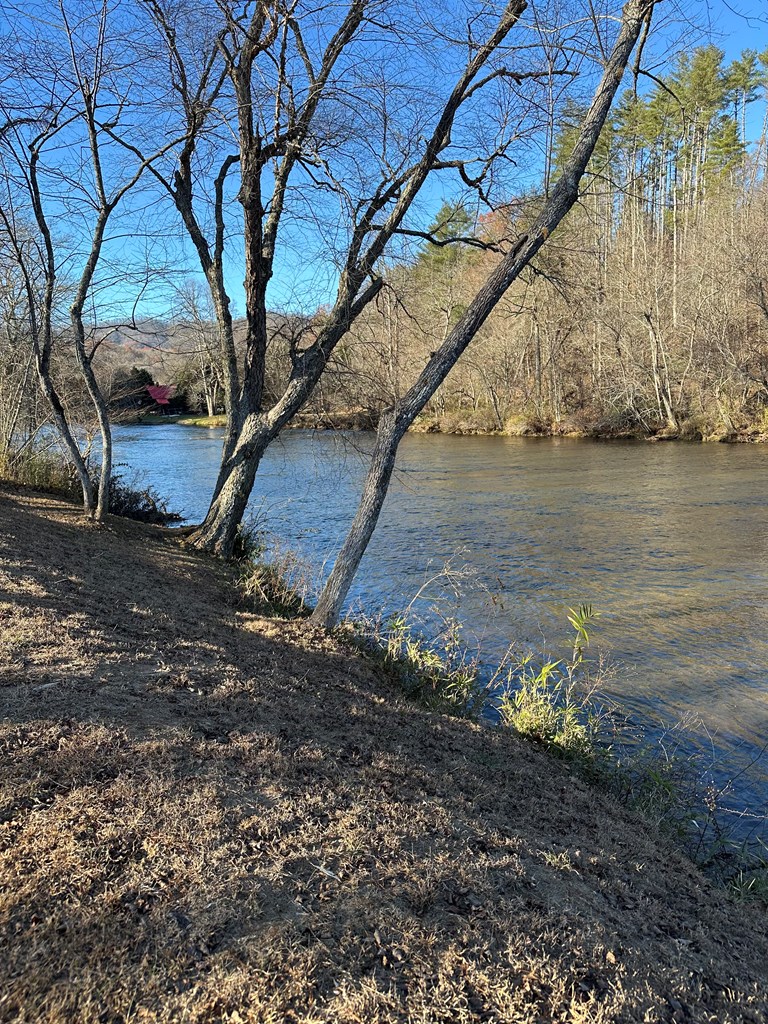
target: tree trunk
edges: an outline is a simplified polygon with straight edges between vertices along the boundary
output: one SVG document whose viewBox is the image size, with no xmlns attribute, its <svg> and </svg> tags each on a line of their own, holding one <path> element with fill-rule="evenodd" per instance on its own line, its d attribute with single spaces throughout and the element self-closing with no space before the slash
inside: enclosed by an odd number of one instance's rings
<svg viewBox="0 0 768 1024">
<path fill-rule="evenodd" d="M 86 384 L 87 390 L 95 411 L 100 432 L 102 445 L 101 464 L 95 519 L 101 522 L 108 511 L 112 468 L 112 439 L 107 404 L 98 383 L 85 347 L 85 331 L 81 314 L 82 305 L 79 293 L 78 298 L 71 308 L 70 313 L 74 336 L 74 342 L 77 361 Z M 86 293 L 83 288 L 80 293 Z"/>
<path fill-rule="evenodd" d="M 226 559 L 233 557 L 239 528 L 245 512 L 260 461 L 273 436 L 261 415 L 254 415 L 246 419 L 231 455 L 221 469 L 215 495 L 204 520 L 188 537 L 187 543 L 196 548 Z"/>
<path fill-rule="evenodd" d="M 672 401 L 670 381 L 665 352 L 661 341 L 655 329 L 651 315 L 646 312 L 645 317 L 648 327 L 653 382 L 660 416 L 666 421 L 666 429 L 674 433 L 679 433 L 679 425 Z"/>
<path fill-rule="evenodd" d="M 36 298 L 31 275 L 18 239 L 13 230 L 11 222 L 4 213 L 0 213 L 24 281 L 34 362 L 40 388 L 50 407 L 56 426 L 73 463 L 82 489 L 84 510 L 91 517 L 94 512 L 94 493 L 88 470 L 70 426 L 65 409 L 53 381 L 50 370 L 52 342 L 51 324 L 56 273 L 50 234 L 39 204 L 39 193 L 37 189 L 36 162 L 33 158 L 30 172 L 33 188 L 32 195 L 39 226 L 44 242 L 46 257 L 45 269 L 46 277 L 41 313 L 42 326 L 36 311 Z"/>
<path fill-rule="evenodd" d="M 37 363 L 38 377 L 41 389 L 49 404 L 60 435 L 66 447 L 77 473 L 83 496 L 83 502 L 84 510 L 89 516 L 93 516 L 95 509 L 95 503 L 92 484 L 87 467 L 69 425 L 66 414 L 58 394 L 52 382 L 46 365 L 38 358 Z"/>
<path fill-rule="evenodd" d="M 366 479 L 361 499 L 355 517 L 311 618 L 311 622 L 325 626 L 333 625 L 337 621 L 351 584 L 377 523 L 384 503 L 395 462 L 398 445 L 409 424 L 404 420 L 400 422 L 393 410 L 388 410 L 380 419 L 372 460 Z"/>
</svg>

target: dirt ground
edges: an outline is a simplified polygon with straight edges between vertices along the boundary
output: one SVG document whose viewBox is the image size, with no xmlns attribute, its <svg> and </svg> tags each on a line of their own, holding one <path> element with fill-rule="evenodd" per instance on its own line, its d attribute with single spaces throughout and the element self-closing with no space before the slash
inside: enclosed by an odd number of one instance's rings
<svg viewBox="0 0 768 1024">
<path fill-rule="evenodd" d="M 403 703 L 370 664 L 301 625 L 261 619 L 243 611 L 226 567 L 183 551 L 171 532 L 114 519 L 101 529 L 84 522 L 77 509 L 51 498 L 0 489 L 0 1022 L 334 1022 L 445 1022 L 753 1022 L 768 1021 L 768 942 L 765 911 L 731 901 L 638 820 L 570 775 L 566 767 L 512 734 L 442 717 Z"/>
</svg>

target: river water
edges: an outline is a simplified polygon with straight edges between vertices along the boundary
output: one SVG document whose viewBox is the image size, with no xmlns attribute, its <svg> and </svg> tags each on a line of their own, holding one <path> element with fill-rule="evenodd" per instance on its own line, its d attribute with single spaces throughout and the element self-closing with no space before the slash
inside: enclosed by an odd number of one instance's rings
<svg viewBox="0 0 768 1024">
<path fill-rule="evenodd" d="M 715 777 L 720 784 L 737 773 L 734 804 L 768 811 L 768 753 L 755 764 L 768 735 L 768 446 L 624 443 L 555 439 L 407 435 L 401 446 L 397 471 L 378 528 L 361 567 L 351 601 L 369 611 L 402 609 L 447 560 L 470 572 L 457 608 L 443 577 L 424 592 L 420 611 L 459 612 L 471 645 L 477 636 L 485 662 L 496 661 L 513 641 L 528 649 L 562 651 L 567 607 L 589 602 L 601 612 L 596 639 L 612 666 L 607 688 L 632 711 L 652 724 L 695 715 L 698 735 L 711 752 Z M 354 512 L 373 435 L 286 431 L 263 460 L 250 506 L 251 520 L 279 543 L 298 550 L 318 574 L 334 555 Z M 218 466 L 222 433 L 172 425 L 115 429 L 118 472 L 136 471 L 169 499 L 169 507 L 196 521 L 205 513 Z"/>
</svg>

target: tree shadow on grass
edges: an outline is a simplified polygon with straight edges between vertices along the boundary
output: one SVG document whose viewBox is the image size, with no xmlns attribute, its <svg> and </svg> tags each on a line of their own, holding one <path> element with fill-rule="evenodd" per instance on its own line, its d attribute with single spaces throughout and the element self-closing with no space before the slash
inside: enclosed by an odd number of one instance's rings
<svg viewBox="0 0 768 1024">
<path fill-rule="evenodd" d="M 112 520 L 105 530 L 80 525 L 75 510 L 31 508 L 22 500 L 4 508 L 14 526 L 0 537 L 5 622 L 22 637 L 2 668 L 0 931 L 10 964 L 0 988 L 0 1019 L 103 1020 L 242 1020 L 469 1020 L 547 1019 L 590 1007 L 605 1019 L 641 1019 L 651 1006 L 667 1013 L 670 999 L 726 1020 L 729 1005 L 755 1006 L 768 952 L 764 934 L 750 935 L 722 895 L 706 892 L 692 868 L 542 752 L 504 732 L 442 718 L 405 703 L 368 662 L 317 637 L 307 641 L 300 624 L 269 623 L 235 610 L 230 570 L 184 551 L 169 533 Z"/>
</svg>

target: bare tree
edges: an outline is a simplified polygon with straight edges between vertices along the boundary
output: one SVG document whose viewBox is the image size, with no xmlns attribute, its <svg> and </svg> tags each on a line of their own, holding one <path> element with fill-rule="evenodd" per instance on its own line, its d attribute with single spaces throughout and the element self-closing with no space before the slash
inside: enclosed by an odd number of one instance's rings
<svg viewBox="0 0 768 1024">
<path fill-rule="evenodd" d="M 382 287 L 380 261 L 398 239 L 414 231 L 406 224 L 427 181 L 437 172 L 453 172 L 464 187 L 486 198 L 501 158 L 531 117 L 533 91 L 558 72 L 567 73 L 568 56 L 562 53 L 560 69 L 531 62 L 532 47 L 522 46 L 513 54 L 505 42 L 526 8 L 526 0 L 509 0 L 494 17 L 489 5 L 478 6 L 460 37 L 456 35 L 455 10 L 435 7 L 431 18 L 396 0 L 350 0 L 342 6 L 305 6 L 296 0 L 263 0 L 246 6 L 223 0 L 210 7 L 204 56 L 189 43 L 190 23 L 183 9 L 167 0 L 145 0 L 166 43 L 173 95 L 182 108 L 188 135 L 172 172 L 153 171 L 174 199 L 208 282 L 220 330 L 228 425 L 221 467 L 208 515 L 189 539 L 195 547 L 230 556 L 261 458 L 270 443 L 311 396 L 341 339 Z M 276 399 L 265 390 L 268 335 L 268 286 L 287 241 L 308 248 L 311 237 L 320 238 L 338 289 L 316 333 L 290 349 L 290 371 Z M 235 233 L 243 246 L 246 333 L 242 368 L 238 362 L 224 268 L 232 199 L 241 207 L 241 225 Z"/>
<path fill-rule="evenodd" d="M 202 399 L 209 417 L 213 417 L 220 406 L 223 394 L 223 377 L 221 365 L 221 345 L 218 335 L 218 327 L 210 302 L 210 296 L 194 281 L 187 281 L 178 291 L 177 305 L 186 351 L 192 355 L 192 364 L 186 374 L 194 383 L 194 390 Z"/>
<path fill-rule="evenodd" d="M 591 104 L 582 121 L 573 149 L 534 222 L 514 244 L 481 288 L 465 313 L 429 361 L 417 380 L 395 406 L 381 417 L 371 463 L 356 515 L 312 616 L 314 624 L 329 626 L 335 623 L 379 517 L 394 466 L 398 445 L 410 425 L 442 382 L 510 285 L 530 262 L 578 199 L 580 183 L 604 125 L 623 75 L 644 26 L 649 24 L 656 0 L 628 0 L 623 10 L 619 30 Z"/>
<path fill-rule="evenodd" d="M 0 222 L 3 228 L 5 248 L 18 268 L 23 290 L 23 315 L 41 391 L 47 401 L 56 427 L 74 466 L 82 489 L 84 509 L 91 514 L 95 507 L 93 487 L 87 466 L 51 371 L 51 361 L 55 336 L 54 321 L 57 294 L 56 283 L 57 279 L 53 247 L 49 233 L 41 232 L 42 243 L 30 233 L 17 214 L 10 196 L 0 203 Z M 28 180 L 34 194 L 34 180 L 37 163 L 32 160 Z"/>
<path fill-rule="evenodd" d="M 97 292 L 108 284 L 96 276 L 108 240 L 107 228 L 152 161 L 176 145 L 177 139 L 165 140 L 151 155 L 126 162 L 125 147 L 115 146 L 115 140 L 135 115 L 133 93 L 137 90 L 139 56 L 130 44 L 131 28 L 106 1 L 58 0 L 51 18 L 31 23 L 28 32 L 20 28 L 3 51 L 5 90 L 0 106 L 0 140 L 6 187 L 0 203 L 0 221 L 7 248 L 18 265 L 26 293 L 27 315 L 39 382 L 80 479 L 85 509 L 101 520 L 108 508 L 112 463 L 112 443 L 107 404 L 92 366 L 99 342 L 89 345 L 90 333 L 86 320 L 89 307 L 98 308 Z M 70 343 L 95 414 L 101 437 L 101 465 L 97 495 L 51 372 L 51 357 L 57 337 Z M 69 294 L 68 324 L 66 330 L 59 316 L 64 282 Z M 129 275 L 123 262 L 119 273 L 123 287 Z M 65 236 L 61 225 L 65 220 L 70 231 Z"/>
</svg>

